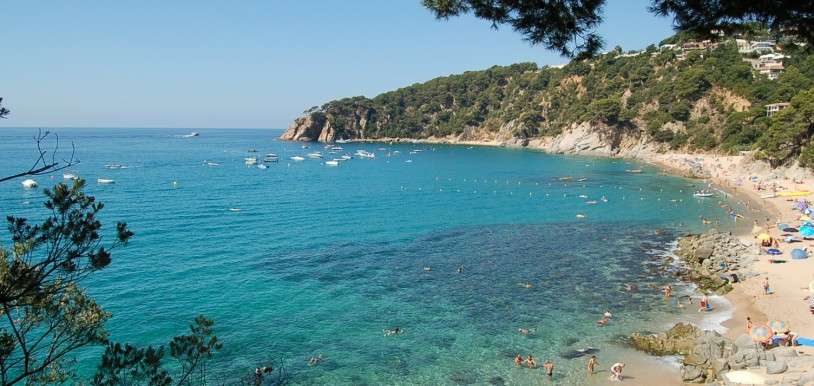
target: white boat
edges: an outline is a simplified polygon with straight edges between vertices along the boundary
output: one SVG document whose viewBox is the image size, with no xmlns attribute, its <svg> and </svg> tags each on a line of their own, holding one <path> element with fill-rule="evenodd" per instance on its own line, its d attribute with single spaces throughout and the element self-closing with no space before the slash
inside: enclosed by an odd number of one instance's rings
<svg viewBox="0 0 814 386">
<path fill-rule="evenodd" d="M 268 168 L 268 166 L 264 164 L 259 164 L 258 163 L 257 168 L 262 169 L 264 170 Z"/>
<path fill-rule="evenodd" d="M 357 150 L 356 155 L 362 158 L 366 158 L 371 159 L 375 158 L 375 153 L 372 153 L 365 150 L 363 150 L 359 149 L 361 150 Z"/>
<path fill-rule="evenodd" d="M 314 159 L 323 158 L 322 154 L 319 152 L 314 152 L 306 154 L 308 157 Z"/>
<path fill-rule="evenodd" d="M 211 167 L 220 166 L 220 164 L 215 162 L 207 161 L 205 163 L 206 165 Z"/>
<path fill-rule="evenodd" d="M 349 160 L 353 158 L 349 155 L 345 154 L 340 157 L 341 160 Z"/>
<path fill-rule="evenodd" d="M 305 159 L 304 157 L 300 156 L 293 156 L 289 158 L 294 161 L 304 161 Z"/>
<path fill-rule="evenodd" d="M 244 157 L 245 164 L 248 165 L 248 166 L 257 164 L 257 157 L 246 157 L 245 159 Z"/>
<path fill-rule="evenodd" d="M 98 178 L 97 181 L 98 184 L 111 184 L 115 183 L 115 181 L 111 179 Z"/>
<path fill-rule="evenodd" d="M 64 173 L 63 176 L 64 179 L 71 180 L 75 180 L 78 178 L 75 174 L 69 173 Z"/>
<path fill-rule="evenodd" d="M 239 208 L 229 208 L 228 211 L 233 212 L 239 212 L 242 210 Z"/>
<path fill-rule="evenodd" d="M 339 139 L 334 142 L 341 144 L 349 143 L 352 141 L 348 139 Z"/>
<path fill-rule="evenodd" d="M 330 150 L 335 151 L 340 151 L 344 150 L 343 147 L 339 146 L 334 146 L 330 147 Z"/>
<path fill-rule="evenodd" d="M 21 184 L 24 188 L 29 189 L 37 188 L 38 184 L 35 180 L 31 179 L 27 179 L 23 181 L 22 180 Z"/>
<path fill-rule="evenodd" d="M 105 165 L 105 168 L 110 169 L 123 169 L 128 167 L 125 165 L 115 163 L 113 164 L 109 164 Z"/>
<path fill-rule="evenodd" d="M 337 166 L 339 165 L 339 161 L 335 160 L 330 160 L 325 162 L 325 165 L 330 166 Z"/>
<path fill-rule="evenodd" d="M 702 191 L 697 191 L 692 195 L 695 197 L 703 198 L 712 197 L 714 196 L 714 193 L 704 190 L 700 190 Z"/>
<path fill-rule="evenodd" d="M 406 163 L 410 163 L 414 162 L 410 159 L 409 159 L 404 162 Z"/>
<path fill-rule="evenodd" d="M 183 138 L 189 138 L 196 137 L 200 135 L 198 132 L 191 132 L 191 133 L 184 135 L 180 136 Z"/>
</svg>

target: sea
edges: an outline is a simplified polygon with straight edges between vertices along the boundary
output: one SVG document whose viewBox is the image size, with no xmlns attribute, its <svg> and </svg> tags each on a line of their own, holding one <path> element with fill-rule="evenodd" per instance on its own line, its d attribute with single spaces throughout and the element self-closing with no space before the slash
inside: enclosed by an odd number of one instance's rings
<svg viewBox="0 0 814 386">
<path fill-rule="evenodd" d="M 19 179 L 0 184 L 1 213 L 41 220 L 47 215 L 42 189 L 64 182 L 66 172 L 87 180 L 86 192 L 103 202 L 104 235 L 111 241 L 116 221 L 125 221 L 136 234 L 127 246 L 114 251 L 111 266 L 84 279 L 81 284 L 112 316 L 107 325 L 111 340 L 139 345 L 160 345 L 185 332 L 197 314 L 215 320 L 215 332 L 224 346 L 207 365 L 212 377 L 227 384 L 252 376 L 258 366 L 271 365 L 294 385 L 460 385 L 585 384 L 585 348 L 607 369 L 625 349 L 620 338 L 635 331 L 659 329 L 682 310 L 663 299 L 657 288 L 676 281 L 664 259 L 677 236 L 713 227 L 732 228 L 738 225 L 726 208 L 743 209 L 720 193 L 711 198 L 697 199 L 691 194 L 706 183 L 667 175 L 654 167 L 624 159 L 555 155 L 521 149 L 398 143 L 347 143 L 332 151 L 321 144 L 280 141 L 281 129 L 196 129 L 197 137 L 184 129 L 54 128 L 43 146 L 53 151 L 58 136 L 57 160 L 73 157 L 80 162 L 65 171 L 34 177 L 40 187 L 26 190 Z M 37 154 L 34 128 L 0 129 L 0 176 L 28 169 Z M 77 351 L 78 375 L 91 377 L 99 363 L 100 347 Z M 516 367 L 512 359 L 518 354 L 555 362 L 554 376 L 549 380 L 542 370 Z M 605 328 L 595 324 L 606 310 L 615 316 Z M 324 163 L 347 153 L 352 158 L 331 166 Z M 278 162 L 262 163 L 267 153 L 277 154 Z M 4 226 L 0 238 L 7 248 L 11 241 Z M 357 156 L 357 149 L 376 154 L 374 159 Z M 639 292 L 626 292 L 626 284 L 637 284 Z M 245 159 L 257 156 L 258 165 L 247 165 Z M 384 331 L 398 327 L 401 333 L 388 335 Z M 322 358 L 315 366 L 308 365 L 311 357 Z M 323 158 L 309 158 L 311 152 L 320 152 Z"/>
</svg>

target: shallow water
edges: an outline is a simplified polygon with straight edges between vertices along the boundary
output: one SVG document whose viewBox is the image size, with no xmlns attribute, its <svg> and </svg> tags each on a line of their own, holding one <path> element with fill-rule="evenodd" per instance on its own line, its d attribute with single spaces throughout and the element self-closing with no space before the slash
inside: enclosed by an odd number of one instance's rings
<svg viewBox="0 0 814 386">
<path fill-rule="evenodd" d="M 113 316 L 108 325 L 114 340 L 158 344 L 183 331 L 198 312 L 215 319 L 217 333 L 226 345 L 213 364 L 214 371 L 227 376 L 246 375 L 265 360 L 283 358 L 298 384 L 520 384 L 540 382 L 543 372 L 513 367 L 512 357 L 518 353 L 557 360 L 556 384 L 582 384 L 584 358 L 567 360 L 560 353 L 588 346 L 599 348 L 600 363 L 612 363 L 617 335 L 647 328 L 677 311 L 674 305 L 664 303 L 653 287 L 669 282 L 660 256 L 679 233 L 704 229 L 700 215 L 733 225 L 716 199 L 698 200 L 690 195 L 701 183 L 660 175 L 656 169 L 623 160 L 557 156 L 522 150 L 419 145 L 345 144 L 345 153 L 365 148 L 378 154 L 375 160 L 355 159 L 331 168 L 316 160 L 292 162 L 287 158 L 323 148 L 276 141 L 277 130 L 201 130 L 200 138 L 176 138 L 183 130 L 110 129 L 59 129 L 63 145 L 73 139 L 82 163 L 71 170 L 89 181 L 88 191 L 106 204 L 104 221 L 126 220 L 137 235 L 129 246 L 115 253 L 112 266 L 83 283 Z M 0 175 L 29 165 L 32 129 L 5 129 L 0 132 Z M 41 217 L 41 192 L 23 190 L 18 181 L 0 185 L 0 206 L 5 214 Z M 249 148 L 280 154 L 281 161 L 264 170 L 243 165 Z M 91 374 L 98 351 L 80 355 L 81 373 Z M 606 308 L 614 311 L 614 322 L 599 329 L 594 324 Z M 308 357 L 322 353 L 326 362 L 310 369 L 306 364 Z M 622 290 L 628 282 L 638 282 L 642 291 L 631 296 Z M 383 328 L 401 326 L 405 334 L 384 337 Z M 61 181 L 61 175 L 37 178 L 43 187 Z M 536 331 L 530 338 L 516 332 L 520 326 Z M 96 178 L 115 179 L 115 185 L 96 185 Z M 107 170 L 104 164 L 127 164 L 127 169 Z M 644 169 L 644 174 L 625 173 L 626 169 Z M 202 160 L 217 162 L 221 166 L 207 167 Z"/>
</svg>

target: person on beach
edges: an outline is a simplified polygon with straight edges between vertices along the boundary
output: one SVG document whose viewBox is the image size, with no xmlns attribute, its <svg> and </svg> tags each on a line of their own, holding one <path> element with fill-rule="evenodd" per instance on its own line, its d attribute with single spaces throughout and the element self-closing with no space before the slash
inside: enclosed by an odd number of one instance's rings
<svg viewBox="0 0 814 386">
<path fill-rule="evenodd" d="M 620 362 L 613 364 L 610 370 L 611 374 L 611 380 L 618 381 L 622 381 L 623 377 L 622 373 L 625 366 L 625 364 L 621 362 Z"/>
<path fill-rule="evenodd" d="M 519 367 L 523 365 L 524 361 L 523 357 L 519 354 L 517 354 L 514 360 L 515 364 L 515 365 Z"/>
<path fill-rule="evenodd" d="M 549 377 L 553 376 L 554 364 L 550 360 L 546 360 L 546 361 L 543 366 L 546 372 L 546 373 Z"/>
<path fill-rule="evenodd" d="M 536 361 L 532 355 L 527 356 L 526 365 L 530 368 L 536 368 Z"/>
<path fill-rule="evenodd" d="M 753 326 L 753 321 L 752 323 L 751 317 L 747 317 L 746 329 L 746 333 L 748 334 L 750 333 Z"/>
<path fill-rule="evenodd" d="M 590 376 L 594 374 L 596 366 L 598 365 L 598 361 L 595 355 L 592 355 L 589 359 L 587 363 L 587 367 L 588 375 Z"/>
<path fill-rule="evenodd" d="M 771 293 L 770 288 L 768 276 L 764 278 L 763 285 L 764 295 L 767 295 Z"/>
</svg>

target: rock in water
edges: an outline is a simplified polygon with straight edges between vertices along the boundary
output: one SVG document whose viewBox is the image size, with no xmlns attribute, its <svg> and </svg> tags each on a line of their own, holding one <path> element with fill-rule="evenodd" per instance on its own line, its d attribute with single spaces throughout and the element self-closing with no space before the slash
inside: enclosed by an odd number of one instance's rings
<svg viewBox="0 0 814 386">
<path fill-rule="evenodd" d="M 701 334 L 700 330 L 691 324 L 685 323 L 678 323 L 665 333 L 659 334 L 646 334 L 634 333 L 628 340 L 631 346 L 637 349 L 657 356 L 672 355 L 687 355 L 695 345 L 696 338 Z"/>
</svg>

